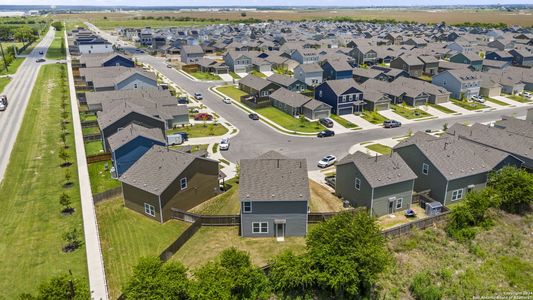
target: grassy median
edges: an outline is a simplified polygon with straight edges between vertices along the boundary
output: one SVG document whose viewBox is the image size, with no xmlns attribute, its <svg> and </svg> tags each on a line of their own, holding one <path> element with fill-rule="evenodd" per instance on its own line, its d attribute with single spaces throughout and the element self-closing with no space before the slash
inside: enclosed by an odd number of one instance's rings
<svg viewBox="0 0 533 300">
<path fill-rule="evenodd" d="M 59 60 L 63 60 L 66 58 L 66 54 L 64 40 L 64 32 L 62 31 L 57 31 L 56 30 L 54 39 L 51 44 L 46 54 L 46 58 L 49 59 Z"/>
<path fill-rule="evenodd" d="M 0 185 L 0 191 L 2 207 L 0 211 L 0 274 L 1 299 L 16 299 L 21 292 L 30 293 L 35 291 L 39 283 L 55 275 L 71 270 L 75 276 L 87 278 L 87 270 L 84 246 L 70 253 L 65 253 L 61 250 L 64 243 L 62 236 L 70 227 L 83 230 L 76 164 L 69 167 L 74 185 L 69 189 L 63 189 L 65 168 L 59 167 L 63 160 L 58 157 L 59 150 L 63 147 L 60 138 L 61 103 L 62 85 L 66 87 L 64 92 L 68 93 L 67 80 L 61 80 L 61 74 L 66 72 L 66 65 L 53 64 L 42 66 L 36 81 L 3 181 Z M 75 212 L 69 216 L 62 216 L 58 197 L 65 191 L 70 195 Z M 65 151 L 69 154 L 71 162 L 75 162 L 75 150 L 72 130 L 72 121 L 65 126 L 68 133 L 66 143 L 70 147 Z"/>
</svg>

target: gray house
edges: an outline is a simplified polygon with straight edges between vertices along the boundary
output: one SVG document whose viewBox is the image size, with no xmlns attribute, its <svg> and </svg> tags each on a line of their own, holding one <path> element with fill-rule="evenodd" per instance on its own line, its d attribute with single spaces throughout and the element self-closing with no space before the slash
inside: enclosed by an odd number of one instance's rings
<svg viewBox="0 0 533 300">
<path fill-rule="evenodd" d="M 449 91 L 451 93 L 451 97 L 458 99 L 462 99 L 464 98 L 468 99 L 472 96 L 479 95 L 480 89 L 481 79 L 479 75 L 473 72 L 468 69 L 456 69 L 454 70 L 449 70 L 445 71 L 433 76 L 432 80 L 432 84 L 442 87 Z"/>
<path fill-rule="evenodd" d="M 294 70 L 294 77 L 299 80 L 306 83 L 309 86 L 317 86 L 323 82 L 323 69 L 316 62 L 311 64 L 301 64 L 297 66 Z"/>
<path fill-rule="evenodd" d="M 252 58 L 244 53 L 232 51 L 228 51 L 223 57 L 225 64 L 229 67 L 230 71 L 237 73 L 247 73 L 251 71 L 253 67 L 252 64 Z"/>
<path fill-rule="evenodd" d="M 349 201 L 352 205 L 357 207 L 362 206 L 367 207 L 372 215 L 379 216 L 390 214 L 410 208 L 412 200 L 414 182 L 417 177 L 415 174 L 397 153 L 373 157 L 359 151 L 342 158 L 336 165 L 336 180 L 335 193 L 344 199 Z"/>
<path fill-rule="evenodd" d="M 241 237 L 277 237 L 280 241 L 286 236 L 305 236 L 307 232 L 308 204 L 310 196 L 306 159 L 290 159 L 274 151 L 270 151 L 254 159 L 241 159 L 240 164 L 240 180 L 239 195 L 241 206 Z"/>
<path fill-rule="evenodd" d="M 304 95 L 288 90 L 284 88 L 280 88 L 272 93 L 270 97 L 272 105 L 290 115 L 296 117 L 303 115 L 310 120 L 316 120 L 322 118 L 326 118 L 330 116 L 331 106 L 327 104 Z"/>
<path fill-rule="evenodd" d="M 181 62 L 187 64 L 195 63 L 199 61 L 204 56 L 204 52 L 201 46 L 197 45 L 184 45 L 181 50 Z"/>
<path fill-rule="evenodd" d="M 102 67 L 84 68 L 80 69 L 80 76 L 82 81 L 84 81 L 88 88 L 89 88 L 96 92 L 102 91 L 121 90 L 135 89 L 152 88 L 157 88 L 157 79 L 155 74 L 143 70 L 143 69 L 118 66 L 111 67 Z"/>
<path fill-rule="evenodd" d="M 318 63 L 319 61 L 319 54 L 313 49 L 308 49 L 304 48 L 302 49 L 298 49 L 294 50 L 291 54 L 291 59 L 292 59 L 302 64 Z"/>
<path fill-rule="evenodd" d="M 302 81 L 297 79 L 298 78 L 288 76 L 286 75 L 277 74 L 275 73 L 268 77 L 267 80 L 276 84 L 291 91 L 298 92 L 299 92 L 303 91 L 307 89 L 307 85 Z"/>
</svg>

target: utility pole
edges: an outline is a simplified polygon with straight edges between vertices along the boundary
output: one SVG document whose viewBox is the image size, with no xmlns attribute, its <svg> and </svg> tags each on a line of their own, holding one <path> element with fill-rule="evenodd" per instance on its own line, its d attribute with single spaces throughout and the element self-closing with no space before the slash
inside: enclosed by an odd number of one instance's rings
<svg viewBox="0 0 533 300">
<path fill-rule="evenodd" d="M 8 67 L 7 62 L 5 56 L 5 55 L 2 44 L 0 42 L 0 51 L 3 59 L 4 65 L 4 67 L 6 71 L 7 74 L 8 71 Z"/>
</svg>

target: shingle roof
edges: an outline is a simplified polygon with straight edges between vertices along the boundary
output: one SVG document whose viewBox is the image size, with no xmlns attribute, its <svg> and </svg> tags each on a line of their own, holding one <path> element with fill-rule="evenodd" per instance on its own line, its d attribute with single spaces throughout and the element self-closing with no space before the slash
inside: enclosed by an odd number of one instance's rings
<svg viewBox="0 0 533 300">
<path fill-rule="evenodd" d="M 116 84 L 133 75 L 134 74 L 139 74 L 155 81 L 157 80 L 156 75 L 153 73 L 147 72 L 142 69 L 138 68 L 131 68 L 119 66 L 115 66 L 113 67 L 104 67 L 84 68 L 80 69 L 80 75 L 86 79 L 84 80 L 93 82 L 94 87 L 112 87 Z"/>
<path fill-rule="evenodd" d="M 118 149 L 125 144 L 140 136 L 156 141 L 166 144 L 165 138 L 160 128 L 147 128 L 143 126 L 136 124 L 131 124 L 114 134 L 110 136 L 107 140 L 112 151 L 114 151 Z"/>
<path fill-rule="evenodd" d="M 300 107 L 311 100 L 311 98 L 303 95 L 302 94 L 291 91 L 285 88 L 279 88 L 279 89 L 275 91 L 270 95 L 271 99 L 274 99 L 280 102 L 288 105 L 292 107 Z"/>
<path fill-rule="evenodd" d="M 309 181 L 307 171 L 306 159 L 290 159 L 276 152 L 272 151 L 262 155 L 255 159 L 244 159 L 240 160 L 239 195 L 241 201 L 310 201 Z"/>
<path fill-rule="evenodd" d="M 401 157 L 397 153 L 393 153 L 390 155 L 383 155 L 374 157 L 358 151 L 353 154 L 349 154 L 340 160 L 336 165 L 342 165 L 352 163 L 357 167 L 363 176 L 372 187 L 375 188 L 384 186 L 415 179 L 417 178 L 416 174 L 412 171 Z"/>
<path fill-rule="evenodd" d="M 115 57 L 121 57 L 125 59 L 131 60 L 131 58 L 127 57 L 126 56 L 119 53 L 113 53 L 115 52 L 111 53 L 107 53 L 87 54 L 83 54 L 80 58 L 80 63 L 85 65 L 85 66 L 89 68 L 94 67 L 100 67 L 107 61 Z"/>
<path fill-rule="evenodd" d="M 259 91 L 263 89 L 268 86 L 271 82 L 265 79 L 250 74 L 239 80 L 239 83 L 252 88 Z"/>
<path fill-rule="evenodd" d="M 292 77 L 275 73 L 273 74 L 267 78 L 267 80 L 275 83 L 280 85 L 284 87 L 287 87 L 294 83 L 298 81 L 298 80 Z"/>
<path fill-rule="evenodd" d="M 322 72 L 323 70 L 318 63 L 311 63 L 309 64 L 301 64 L 297 66 L 302 69 L 305 73 L 318 72 Z"/>
</svg>

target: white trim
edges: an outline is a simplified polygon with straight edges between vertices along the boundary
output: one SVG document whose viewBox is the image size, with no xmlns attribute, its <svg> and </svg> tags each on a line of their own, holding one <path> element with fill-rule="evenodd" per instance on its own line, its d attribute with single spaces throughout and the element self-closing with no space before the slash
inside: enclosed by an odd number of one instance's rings
<svg viewBox="0 0 533 300">
<path fill-rule="evenodd" d="M 180 190 L 184 190 L 188 188 L 188 182 L 187 177 L 184 177 L 180 179 Z M 185 180 L 185 185 L 183 188 L 183 180 Z"/>
<path fill-rule="evenodd" d="M 447 199 L 447 195 L 449 183 L 449 181 L 446 181 L 446 185 L 444 198 L 444 202 L 443 206 L 447 205 L 446 204 Z"/>
<path fill-rule="evenodd" d="M 422 166 L 422 174 L 427 175 L 428 175 L 429 171 L 429 164 L 425 163 L 423 163 Z M 425 173 L 424 171 L 425 169 Z"/>
<path fill-rule="evenodd" d="M 401 198 L 397 198 L 396 201 L 395 210 L 401 209 L 403 206 L 403 197 L 399 197 Z M 400 207 L 398 207 L 398 203 L 400 203 Z"/>
<path fill-rule="evenodd" d="M 252 222 L 252 233 L 255 234 L 268 234 L 268 229 L 269 225 L 268 222 L 264 222 L 262 221 L 260 222 Z M 256 224 L 259 226 L 258 229 L 260 231 L 256 232 L 254 230 L 254 226 Z M 264 232 L 262 231 L 264 223 L 265 225 L 266 223 L 266 231 Z"/>
<path fill-rule="evenodd" d="M 373 208 L 374 191 L 374 188 L 372 188 L 371 197 L 371 201 L 370 212 L 370 216 L 372 216 Z"/>
<path fill-rule="evenodd" d="M 452 202 L 457 201 L 463 198 L 464 196 L 464 188 L 462 188 L 452 191 L 452 196 L 451 200 Z M 454 200 L 454 197 L 454 193 L 456 193 L 456 196 Z"/>
<path fill-rule="evenodd" d="M 354 188 L 359 191 L 361 190 L 361 183 L 362 183 L 360 179 L 361 178 L 356 177 L 354 181 Z"/>
<path fill-rule="evenodd" d="M 242 210 L 243 213 L 252 213 L 252 202 L 250 201 L 243 201 L 242 204 L 243 205 Z M 249 205 L 249 209 L 248 211 L 245 209 L 247 202 Z"/>
<path fill-rule="evenodd" d="M 155 217 L 155 206 L 152 205 L 148 203 L 144 203 L 144 210 L 145 214 L 149 215 L 150 216 Z"/>
</svg>

